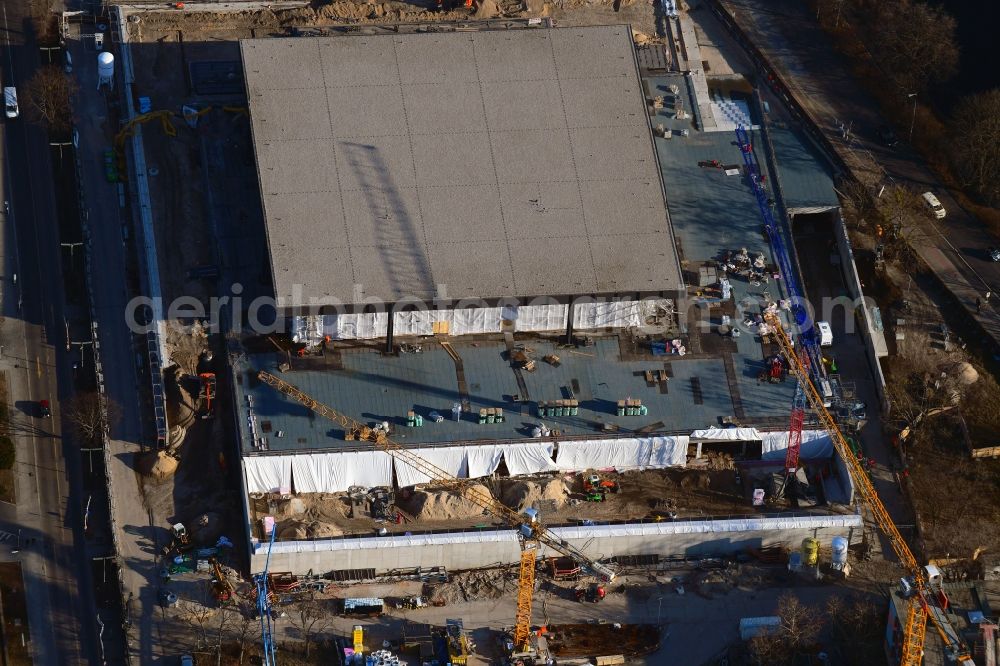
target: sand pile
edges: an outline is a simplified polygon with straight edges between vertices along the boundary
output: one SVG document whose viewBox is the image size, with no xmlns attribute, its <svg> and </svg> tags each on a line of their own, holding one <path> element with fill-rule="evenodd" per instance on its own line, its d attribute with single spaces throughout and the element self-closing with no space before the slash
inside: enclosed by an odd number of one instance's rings
<svg viewBox="0 0 1000 666">
<path fill-rule="evenodd" d="M 522 481 L 505 482 L 502 494 L 502 502 L 510 508 L 519 511 L 536 506 L 539 501 L 550 500 L 556 502 L 556 508 L 562 508 L 568 500 L 569 491 L 564 478 L 558 477 L 557 478 Z"/>
<path fill-rule="evenodd" d="M 163 451 L 160 451 L 155 454 L 144 455 L 139 459 L 138 464 L 140 473 L 146 476 L 150 476 L 157 480 L 163 480 L 168 478 L 174 474 L 178 466 L 178 461 Z"/>
<path fill-rule="evenodd" d="M 301 539 L 324 538 L 332 538 L 342 536 L 343 532 L 340 528 L 332 524 L 318 521 L 287 520 L 279 523 L 277 535 L 280 539 L 290 540 Z"/>
<path fill-rule="evenodd" d="M 402 508 L 416 519 L 424 521 L 439 521 L 472 519 L 482 516 L 483 511 L 481 507 L 455 491 L 443 490 L 434 490 L 426 491 L 422 490 L 414 492 L 410 498 L 401 504 Z M 489 490 L 481 484 L 476 484 L 470 487 L 480 492 L 490 496 Z"/>
</svg>

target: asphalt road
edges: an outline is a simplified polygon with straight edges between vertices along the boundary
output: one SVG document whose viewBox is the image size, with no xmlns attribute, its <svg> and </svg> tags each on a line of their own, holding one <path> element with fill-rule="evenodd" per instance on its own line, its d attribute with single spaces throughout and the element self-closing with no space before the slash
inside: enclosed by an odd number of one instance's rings
<svg viewBox="0 0 1000 666">
<path fill-rule="evenodd" d="M 17 455 L 17 506 L 0 505 L 0 529 L 20 533 L 20 553 L 9 553 L 22 561 L 28 601 L 32 651 L 36 664 L 75 664 L 95 661 L 96 629 L 92 619 L 93 598 L 81 520 L 82 499 L 79 451 L 63 435 L 60 401 L 72 391 L 71 361 L 66 353 L 60 251 L 47 135 L 22 119 L 6 120 L 0 133 L 2 173 L 0 179 L 10 208 L 3 225 L 3 314 L 0 368 L 7 374 Z M 24 26 L 28 1 L 3 2 L 1 16 L 3 32 L 2 65 L 4 85 L 21 84 L 39 64 L 39 51 L 25 40 Z M 39 418 L 36 403 L 45 398 L 51 403 L 52 419 Z"/>
<path fill-rule="evenodd" d="M 941 221 L 923 220 L 919 234 L 911 236 L 922 257 L 967 307 L 972 307 L 977 294 L 983 297 L 988 290 L 996 294 L 1000 284 L 1000 264 L 990 261 L 987 249 L 998 241 L 979 220 L 960 207 L 923 160 L 907 143 L 909 128 L 896 128 L 901 141 L 893 150 L 880 143 L 877 133 L 879 127 L 887 124 L 876 101 L 868 95 L 852 75 L 850 64 L 835 49 L 826 35 L 819 27 L 808 5 L 794 0 L 723 0 L 723 4 L 736 12 L 738 22 L 775 66 L 799 101 L 823 125 L 822 130 L 834 141 L 862 154 L 870 152 L 887 173 L 886 184 L 894 182 L 908 186 L 917 192 L 934 191 L 947 211 L 947 217 Z M 989 333 L 997 337 L 1000 332 L 1000 300 L 992 300 L 979 319 Z M 851 127 L 850 138 L 846 143 L 836 136 L 841 123 Z M 899 91 L 902 100 L 906 91 Z"/>
</svg>

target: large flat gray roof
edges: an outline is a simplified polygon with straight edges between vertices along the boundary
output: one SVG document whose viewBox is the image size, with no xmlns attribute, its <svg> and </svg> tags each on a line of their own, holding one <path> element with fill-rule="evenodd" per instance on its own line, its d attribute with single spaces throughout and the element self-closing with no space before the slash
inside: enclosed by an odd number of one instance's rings
<svg viewBox="0 0 1000 666">
<path fill-rule="evenodd" d="M 595 27 L 426 34 L 242 40 L 241 46 L 276 296 L 282 308 L 297 305 L 312 297 L 358 303 L 356 294 L 389 302 L 411 297 L 429 301 L 444 284 L 450 297 L 493 298 L 674 291 L 683 286 L 628 26 Z"/>
</svg>

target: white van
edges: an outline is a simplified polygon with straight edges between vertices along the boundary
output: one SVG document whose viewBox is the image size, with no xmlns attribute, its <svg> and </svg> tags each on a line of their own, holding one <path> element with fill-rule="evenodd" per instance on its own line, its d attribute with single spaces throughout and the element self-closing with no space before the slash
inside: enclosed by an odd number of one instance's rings
<svg viewBox="0 0 1000 666">
<path fill-rule="evenodd" d="M 817 321 L 816 325 L 819 342 L 821 347 L 828 347 L 833 345 L 833 336 L 832 329 L 829 323 L 824 321 Z"/>
<path fill-rule="evenodd" d="M 4 100 L 6 117 L 11 119 L 19 117 L 19 109 L 17 99 L 17 94 L 16 87 L 4 87 Z"/>
<path fill-rule="evenodd" d="M 925 204 L 937 219 L 942 219 L 946 217 L 946 211 L 936 196 L 931 192 L 926 192 L 921 196 Z"/>
</svg>

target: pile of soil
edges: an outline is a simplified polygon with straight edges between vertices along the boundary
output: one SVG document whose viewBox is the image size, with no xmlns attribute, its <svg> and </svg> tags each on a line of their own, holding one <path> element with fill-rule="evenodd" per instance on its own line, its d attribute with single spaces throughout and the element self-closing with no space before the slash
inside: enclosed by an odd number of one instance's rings
<svg viewBox="0 0 1000 666">
<path fill-rule="evenodd" d="M 400 503 L 402 509 L 419 521 L 443 521 L 472 519 L 482 516 L 483 510 L 480 506 L 469 500 L 459 493 L 451 490 L 417 490 L 408 499 Z M 481 484 L 476 484 L 470 487 L 480 492 L 489 495 L 489 490 Z"/>
<path fill-rule="evenodd" d="M 432 604 L 439 603 L 448 604 L 460 602 L 487 599 L 498 599 L 506 595 L 516 584 L 508 579 L 504 572 L 500 570 L 493 569 L 487 570 L 472 571 L 452 576 L 448 583 L 437 585 L 430 590 L 429 599 Z"/>
<path fill-rule="evenodd" d="M 680 483 L 681 487 L 685 489 L 708 489 L 711 485 L 711 478 L 709 474 L 700 472 L 695 473 L 689 473 L 682 476 Z"/>
<path fill-rule="evenodd" d="M 164 451 L 160 451 L 154 454 L 143 455 L 138 461 L 138 467 L 141 474 L 145 476 L 149 476 L 157 480 L 164 480 L 174 475 L 178 466 L 178 461 Z"/>
<path fill-rule="evenodd" d="M 322 538 L 331 538 L 343 536 L 343 530 L 333 524 L 319 521 L 286 520 L 278 523 L 277 528 L 277 537 L 286 540 Z"/>
<path fill-rule="evenodd" d="M 502 502 L 511 509 L 519 511 L 536 506 L 539 501 L 551 500 L 556 503 L 556 509 L 564 507 L 569 499 L 569 489 L 565 480 L 561 477 L 547 479 L 511 481 L 504 484 L 502 494 Z"/>
</svg>

